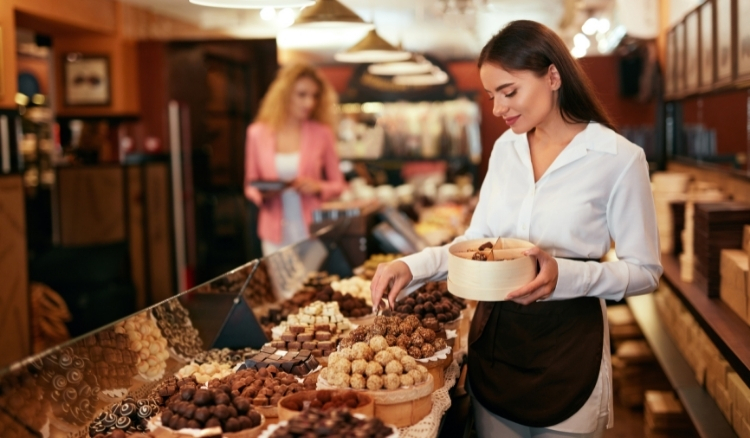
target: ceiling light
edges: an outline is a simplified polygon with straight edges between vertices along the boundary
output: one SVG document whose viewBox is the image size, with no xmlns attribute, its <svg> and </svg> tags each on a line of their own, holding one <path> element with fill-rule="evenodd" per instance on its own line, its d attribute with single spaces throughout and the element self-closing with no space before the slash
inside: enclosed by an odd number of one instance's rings
<svg viewBox="0 0 750 438">
<path fill-rule="evenodd" d="M 336 0 L 318 0 L 315 4 L 302 10 L 294 23 L 294 27 L 326 28 L 355 27 L 365 27 L 369 29 L 375 28 L 373 24 L 367 23 L 353 11 L 338 1 Z"/>
<path fill-rule="evenodd" d="M 260 18 L 264 21 L 269 21 L 273 20 L 276 16 L 276 9 L 272 7 L 265 7 L 260 10 Z"/>
<path fill-rule="evenodd" d="M 336 53 L 333 58 L 339 62 L 358 63 L 369 63 L 390 62 L 403 61 L 407 60 L 412 56 L 410 52 L 404 51 L 397 48 L 386 41 L 373 29 L 369 31 L 367 35 L 355 45 L 343 52 Z"/>
<path fill-rule="evenodd" d="M 574 36 L 573 42 L 574 40 L 574 46 L 576 47 L 580 47 L 584 49 L 588 49 L 589 48 L 591 43 L 590 42 L 589 38 L 583 34 L 579 33 Z"/>
<path fill-rule="evenodd" d="M 278 24 L 282 27 L 287 27 L 291 26 L 294 22 L 295 18 L 295 14 L 293 10 L 289 8 L 285 8 L 278 12 L 277 19 Z"/>
<path fill-rule="evenodd" d="M 243 9 L 262 9 L 268 7 L 282 8 L 285 7 L 302 7 L 312 5 L 315 0 L 188 0 L 192 3 L 198 5 L 212 7 L 226 8 Z"/>
<path fill-rule="evenodd" d="M 573 57 L 578 58 L 584 57 L 588 51 L 584 48 L 579 46 L 577 46 L 570 50 Z"/>
<path fill-rule="evenodd" d="M 583 25 L 582 26 L 582 30 L 584 34 L 588 35 L 592 35 L 596 33 L 599 25 L 599 21 L 596 17 L 592 17 L 588 19 L 587 19 Z"/>
<path fill-rule="evenodd" d="M 417 75 L 401 75 L 393 77 L 393 82 L 398 85 L 415 86 L 424 86 L 441 85 L 447 83 L 449 79 L 448 75 L 440 69 L 429 74 Z"/>
<path fill-rule="evenodd" d="M 429 73 L 436 67 L 425 59 L 420 61 L 393 62 L 389 63 L 373 64 L 368 67 L 368 73 L 376 75 L 383 75 L 387 76 L 402 75 L 425 74 Z"/>
<path fill-rule="evenodd" d="M 610 28 L 610 22 L 608 19 L 604 18 L 598 21 L 597 30 L 601 33 L 606 33 Z"/>
</svg>

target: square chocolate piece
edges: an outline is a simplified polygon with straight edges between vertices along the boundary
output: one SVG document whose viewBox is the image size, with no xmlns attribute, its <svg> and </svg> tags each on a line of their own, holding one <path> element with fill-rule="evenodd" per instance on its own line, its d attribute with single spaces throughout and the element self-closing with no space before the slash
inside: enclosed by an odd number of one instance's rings
<svg viewBox="0 0 750 438">
<path fill-rule="evenodd" d="M 313 350 L 317 348 L 317 341 L 309 341 L 307 342 L 303 342 L 302 347 L 304 348 L 302 349 Z"/>
<path fill-rule="evenodd" d="M 309 349 L 307 349 L 303 348 L 303 349 L 299 351 L 299 353 L 297 357 L 302 360 L 303 360 L 307 359 L 310 355 L 311 353 Z"/>
<path fill-rule="evenodd" d="M 315 339 L 318 341 L 327 341 L 331 339 L 331 333 L 327 331 L 319 331 L 315 333 Z"/>
<path fill-rule="evenodd" d="M 297 335 L 297 341 L 304 342 L 302 343 L 313 340 L 314 336 L 314 332 L 304 332 L 306 333 L 301 333 Z"/>
<path fill-rule="evenodd" d="M 304 332 L 306 328 L 306 326 L 302 325 L 294 325 L 289 328 L 289 331 L 295 334 L 299 334 Z"/>
<path fill-rule="evenodd" d="M 277 349 L 269 345 L 264 345 L 260 350 L 262 353 L 273 354 L 276 350 Z"/>
<path fill-rule="evenodd" d="M 273 341 L 271 342 L 271 346 L 277 349 L 283 349 L 287 347 L 287 342 L 286 342 L 283 340 L 276 340 L 278 341 Z"/>
<path fill-rule="evenodd" d="M 312 349 L 312 356 L 315 357 L 321 357 L 322 355 L 322 350 L 318 349 L 314 349 L 313 351 Z"/>
<path fill-rule="evenodd" d="M 286 347 L 288 351 L 289 350 L 292 350 L 297 351 L 301 349 L 302 345 L 302 343 L 298 341 L 291 341 L 293 342 L 288 342 Z"/>
</svg>

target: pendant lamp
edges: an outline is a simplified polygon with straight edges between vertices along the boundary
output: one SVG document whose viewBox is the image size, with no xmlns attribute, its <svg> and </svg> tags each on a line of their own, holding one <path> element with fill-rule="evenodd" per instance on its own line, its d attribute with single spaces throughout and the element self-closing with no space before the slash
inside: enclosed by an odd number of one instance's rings
<svg viewBox="0 0 750 438">
<path fill-rule="evenodd" d="M 375 26 L 366 22 L 353 11 L 349 8 L 341 3 L 337 0 L 318 0 L 315 4 L 300 11 L 300 13 L 292 26 L 296 28 L 340 28 L 345 27 L 349 28 L 354 27 L 365 29 L 371 29 Z"/>
<path fill-rule="evenodd" d="M 400 62 L 394 62 L 373 64 L 368 67 L 368 73 L 375 75 L 389 76 L 404 75 L 425 74 L 429 73 L 437 67 L 423 58 L 419 57 L 422 59 L 417 59 Z"/>
<path fill-rule="evenodd" d="M 449 80 L 448 74 L 443 71 L 438 69 L 429 74 L 407 75 L 402 75 L 394 76 L 393 81 L 396 85 L 413 86 L 428 86 L 441 85 L 447 83 Z"/>
<path fill-rule="evenodd" d="M 313 4 L 315 0 L 189 0 L 190 3 L 203 6 L 223 8 L 246 9 L 262 9 L 266 7 L 281 8 L 305 7 Z"/>
<path fill-rule="evenodd" d="M 356 44 L 345 51 L 334 54 L 334 59 L 340 62 L 355 63 L 374 63 L 403 61 L 407 60 L 412 56 L 410 52 L 401 50 L 395 47 L 378 35 L 375 29 L 371 29 L 365 37 Z"/>
</svg>

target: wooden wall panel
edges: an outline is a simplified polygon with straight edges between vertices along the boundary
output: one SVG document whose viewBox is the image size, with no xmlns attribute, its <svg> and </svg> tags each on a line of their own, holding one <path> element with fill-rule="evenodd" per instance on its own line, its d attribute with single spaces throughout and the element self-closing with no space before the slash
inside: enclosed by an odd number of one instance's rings
<svg viewBox="0 0 750 438">
<path fill-rule="evenodd" d="M 30 328 L 27 248 L 25 223 L 24 194 L 21 176 L 1 176 L 0 181 L 0 277 L 0 349 L 0 368 L 30 355 Z"/>
<path fill-rule="evenodd" d="M 136 290 L 136 309 L 142 309 L 149 305 L 148 298 L 148 290 L 145 253 L 145 218 L 144 203 L 145 197 L 143 183 L 143 168 L 132 166 L 126 169 L 127 175 L 127 206 L 128 238 L 132 279 Z"/>
<path fill-rule="evenodd" d="M 145 180 L 146 196 L 147 233 L 148 263 L 151 297 L 152 302 L 159 302 L 173 296 L 176 292 L 173 280 L 174 270 L 172 254 L 172 244 L 171 205 L 169 174 L 166 164 L 160 163 L 145 165 L 146 176 Z"/>
<path fill-rule="evenodd" d="M 58 189 L 57 211 L 52 213 L 58 218 L 60 242 L 55 242 L 64 246 L 87 245 L 118 242 L 126 239 L 124 196 L 124 180 L 122 167 L 117 166 L 105 166 L 101 167 L 82 167 L 60 168 L 57 175 Z"/>
</svg>

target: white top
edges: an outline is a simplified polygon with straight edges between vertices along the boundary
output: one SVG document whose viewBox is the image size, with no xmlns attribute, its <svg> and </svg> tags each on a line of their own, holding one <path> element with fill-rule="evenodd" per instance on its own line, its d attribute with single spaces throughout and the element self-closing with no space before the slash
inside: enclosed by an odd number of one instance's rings
<svg viewBox="0 0 750 438">
<path fill-rule="evenodd" d="M 283 210 L 282 239 L 281 246 L 289 245 L 305 239 L 309 236 L 309 232 L 303 218 L 301 199 L 299 195 L 295 190 L 288 189 L 281 192 L 282 210 Z M 298 174 L 300 154 L 296 153 L 276 153 L 275 158 L 275 163 L 277 174 L 280 180 L 288 182 L 294 180 Z"/>
<path fill-rule="evenodd" d="M 541 178 L 535 184 L 527 136 L 507 130 L 495 143 L 474 215 L 465 234 L 456 238 L 454 242 L 477 238 L 502 236 L 530 241 L 557 259 L 559 270 L 558 285 L 548 301 L 586 296 L 616 300 L 653 291 L 662 272 L 654 204 L 649 182 L 648 167 L 643 150 L 608 128 L 591 122 L 560 154 Z M 591 398 L 577 414 L 551 429 L 575 433 L 587 433 L 594 430 L 599 416 L 611 413 L 610 349 L 605 348 L 599 382 Z M 409 293 L 425 282 L 446 279 L 448 264 L 448 246 L 428 248 L 416 254 L 400 259 L 408 265 L 414 278 L 404 292 Z M 572 261 L 565 258 L 599 259 L 610 249 L 611 241 L 615 242 L 618 261 L 605 263 Z"/>
</svg>

